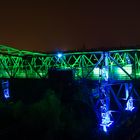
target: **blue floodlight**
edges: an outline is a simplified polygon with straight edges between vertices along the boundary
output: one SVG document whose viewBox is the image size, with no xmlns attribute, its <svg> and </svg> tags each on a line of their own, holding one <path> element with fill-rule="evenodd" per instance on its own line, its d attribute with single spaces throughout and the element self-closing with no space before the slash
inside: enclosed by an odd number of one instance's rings
<svg viewBox="0 0 140 140">
<path fill-rule="evenodd" d="M 10 96 L 9 93 L 9 89 L 5 89 L 4 92 L 4 96 L 7 100 Z"/>
<path fill-rule="evenodd" d="M 133 99 L 134 98 L 130 97 L 126 104 L 126 106 L 125 110 L 130 111 L 132 111 L 135 107 L 133 105 Z"/>
<path fill-rule="evenodd" d="M 108 77 L 109 79 L 108 74 L 108 69 L 106 68 L 102 68 L 102 75 L 105 81 L 108 81 Z"/>
<path fill-rule="evenodd" d="M 60 58 L 62 57 L 62 53 L 58 53 L 57 55 L 59 59 Z"/>
<path fill-rule="evenodd" d="M 10 99 L 9 88 L 9 81 L 7 80 L 2 80 L 2 86 L 4 98 L 8 99 L 9 97 Z"/>
<path fill-rule="evenodd" d="M 111 122 L 110 115 L 111 117 L 111 113 L 108 109 L 108 112 L 105 104 L 102 106 L 101 107 L 101 122 L 102 123 L 99 125 L 103 127 L 103 131 L 106 132 L 107 132 L 107 127 L 109 127 L 113 122 L 112 120 Z"/>
</svg>

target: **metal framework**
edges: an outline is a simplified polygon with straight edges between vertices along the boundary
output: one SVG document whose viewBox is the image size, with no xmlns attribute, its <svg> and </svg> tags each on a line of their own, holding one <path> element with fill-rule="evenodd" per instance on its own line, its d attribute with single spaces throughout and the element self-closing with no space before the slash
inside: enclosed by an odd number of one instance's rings
<svg viewBox="0 0 140 140">
<path fill-rule="evenodd" d="M 9 46 L 0 45 L 0 78 L 47 78 L 48 76 L 48 70 L 51 68 L 56 68 L 62 70 L 73 70 L 74 76 L 75 79 L 86 78 L 86 79 L 99 80 L 100 71 L 101 71 L 103 75 L 103 71 L 108 71 L 107 75 L 109 79 L 118 80 L 126 80 L 139 79 L 140 77 L 140 49 L 123 50 L 105 51 L 107 52 L 102 51 L 88 52 L 74 52 L 68 53 L 70 52 L 63 53 L 60 55 L 54 53 L 50 54 L 40 53 L 25 51 L 20 50 L 8 47 Z"/>
<path fill-rule="evenodd" d="M 83 78 L 97 81 L 97 85 L 93 91 L 91 95 L 91 102 L 99 120 L 99 124 L 106 133 L 108 128 L 113 123 L 115 119 L 113 114 L 117 112 L 118 113 L 125 111 L 131 111 L 136 108 L 134 107 L 138 104 L 135 103 L 140 100 L 139 95 L 134 85 L 135 80 L 140 80 L 140 49 L 115 50 L 111 51 L 102 51 L 80 52 L 65 52 L 48 54 L 25 51 L 20 50 L 9 47 L 8 46 L 0 45 L 0 79 L 17 78 L 48 78 L 49 73 L 49 69 L 54 68 L 60 70 L 73 70 L 74 79 L 78 80 Z M 3 90 L 5 98 L 9 98 L 9 86 L 3 86 Z M 2 82 L 2 85 L 8 85 L 7 79 L 6 82 Z"/>
</svg>

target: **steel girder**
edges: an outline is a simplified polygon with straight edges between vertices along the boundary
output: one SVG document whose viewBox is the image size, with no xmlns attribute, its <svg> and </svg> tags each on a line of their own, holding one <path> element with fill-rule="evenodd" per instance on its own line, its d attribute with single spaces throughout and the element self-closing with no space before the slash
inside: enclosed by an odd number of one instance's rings
<svg viewBox="0 0 140 140">
<path fill-rule="evenodd" d="M 104 131 L 107 131 L 107 127 L 113 123 L 113 121 L 118 120 L 120 113 L 126 111 L 131 111 L 134 107 L 138 105 L 140 98 L 133 81 L 140 79 L 140 49 L 119 50 L 109 51 L 82 52 L 68 52 L 60 53 L 63 55 L 59 55 L 56 53 L 48 54 L 17 50 L 6 46 L 0 45 L 0 78 L 47 78 L 49 69 L 54 68 L 62 70 L 73 70 L 74 78 L 77 79 L 84 78 L 94 80 L 98 80 L 97 85 L 91 94 L 90 100 L 94 110 L 96 112 L 99 123 L 104 129 Z M 119 82 L 119 80 L 125 82 Z M 8 91 L 8 96 L 5 97 L 9 97 Z"/>
<path fill-rule="evenodd" d="M 109 77 L 110 79 L 119 80 L 131 80 L 136 78 L 140 78 L 140 49 L 122 50 L 109 51 L 103 52 L 105 51 L 89 52 L 64 52 L 61 57 L 58 57 L 57 53 L 48 54 L 17 50 L 6 46 L 0 45 L 0 77 L 3 78 L 47 78 L 48 76 L 48 71 L 50 68 L 54 68 L 62 70 L 68 70 L 68 69 L 73 71 L 75 79 L 84 78 L 95 80 L 99 80 L 99 75 L 101 70 L 102 71 L 105 67 L 106 69 L 105 63 L 106 59 L 108 62 L 108 69 Z"/>
</svg>

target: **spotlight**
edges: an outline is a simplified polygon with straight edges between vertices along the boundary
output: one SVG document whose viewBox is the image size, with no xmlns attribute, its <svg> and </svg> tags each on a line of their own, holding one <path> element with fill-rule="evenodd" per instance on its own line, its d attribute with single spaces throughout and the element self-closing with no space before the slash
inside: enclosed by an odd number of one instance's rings
<svg viewBox="0 0 140 140">
<path fill-rule="evenodd" d="M 130 99 L 127 101 L 125 110 L 130 111 L 132 111 L 135 107 L 133 105 L 133 98 L 131 96 Z"/>
<path fill-rule="evenodd" d="M 61 58 L 63 56 L 61 55 L 63 54 L 59 53 L 57 54 L 58 58 Z"/>
</svg>

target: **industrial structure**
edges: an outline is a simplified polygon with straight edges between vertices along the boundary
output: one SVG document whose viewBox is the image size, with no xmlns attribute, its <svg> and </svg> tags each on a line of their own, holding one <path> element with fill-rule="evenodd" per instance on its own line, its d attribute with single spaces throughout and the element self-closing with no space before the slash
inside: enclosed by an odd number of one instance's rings
<svg viewBox="0 0 140 140">
<path fill-rule="evenodd" d="M 138 104 L 139 100 L 139 95 L 138 90 L 135 85 L 140 79 L 140 49 L 113 50 L 109 51 L 89 51 L 73 52 L 69 52 L 47 53 L 49 54 L 18 50 L 4 45 L 0 45 L 0 78 L 5 80 L 1 83 L 4 84 L 10 78 L 48 78 L 50 69 L 65 70 L 63 71 L 70 70 L 73 72 L 73 78 L 76 80 L 85 79 L 90 80 L 95 82 L 97 86 L 93 88 L 90 96 L 93 107 L 97 115 L 99 122 L 99 126 L 101 126 L 106 133 L 108 129 L 115 121 L 113 114 L 118 112 L 131 111 L 135 109 Z M 5 86 L 3 89 L 6 90 L 6 97 L 9 98 L 9 92 Z"/>
</svg>

